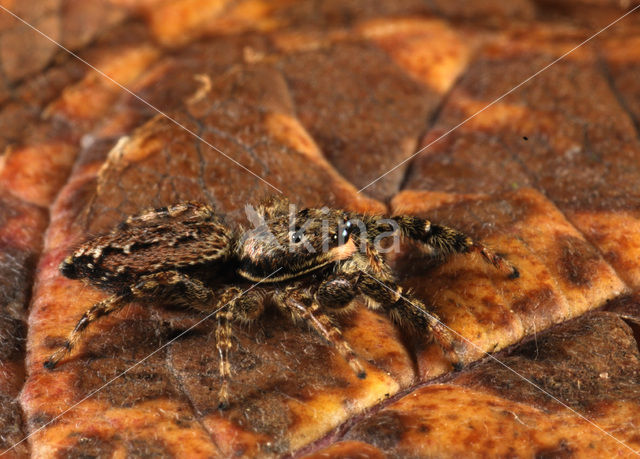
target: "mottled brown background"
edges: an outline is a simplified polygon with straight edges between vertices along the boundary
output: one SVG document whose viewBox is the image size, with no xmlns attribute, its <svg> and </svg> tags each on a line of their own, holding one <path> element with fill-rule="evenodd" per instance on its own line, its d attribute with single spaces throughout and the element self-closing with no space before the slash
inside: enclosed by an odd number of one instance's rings
<svg viewBox="0 0 640 459">
<path fill-rule="evenodd" d="M 0 451 L 35 433 L 6 457 L 246 456 L 367 457 L 631 457 L 640 444 L 640 9 L 438 141 L 441 136 L 638 4 L 630 0 L 489 1 L 413 0 L 271 0 L 1 0 L 1 4 L 181 124 L 181 128 L 4 11 L 0 15 Z M 81 347 L 54 372 L 44 371 L 42 362 L 89 306 L 105 294 L 59 275 L 58 262 L 83 240 L 108 229 L 130 213 L 187 199 L 209 201 L 232 225 L 245 222 L 244 206 L 275 192 L 268 185 L 183 129 L 187 128 L 301 205 L 331 206 L 365 212 L 410 213 L 458 227 L 496 249 L 519 267 L 523 277 L 509 282 L 473 257 L 456 257 L 444 265 L 434 264 L 407 245 L 391 259 L 402 281 L 466 339 L 467 369 L 456 373 L 426 337 L 409 337 L 382 316 L 364 309 L 342 322 L 346 337 L 367 364 L 368 379 L 358 381 L 328 344 L 274 312 L 236 335 L 231 410 L 217 411 L 218 364 L 211 324 L 206 322 L 138 365 L 54 422 L 48 422 L 199 320 L 197 312 L 133 305 L 91 327 Z M 360 189 L 428 144 L 425 150 L 359 193 Z"/>
</svg>

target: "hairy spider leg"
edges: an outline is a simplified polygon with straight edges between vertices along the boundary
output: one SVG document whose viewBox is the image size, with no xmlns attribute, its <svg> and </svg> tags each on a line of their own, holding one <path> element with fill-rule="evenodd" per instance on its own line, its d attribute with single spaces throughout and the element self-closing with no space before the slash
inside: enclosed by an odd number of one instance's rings
<svg viewBox="0 0 640 459">
<path fill-rule="evenodd" d="M 60 360 L 73 349 L 81 337 L 83 332 L 89 324 L 100 318 L 108 315 L 122 308 L 131 299 L 131 295 L 113 295 L 108 298 L 95 304 L 90 308 L 84 312 L 82 316 L 63 344 L 43 363 L 44 367 L 50 370 L 54 369 Z"/>
<path fill-rule="evenodd" d="M 262 291 L 256 289 L 247 292 L 235 287 L 226 287 L 219 295 L 219 300 L 213 310 L 221 309 L 215 315 L 217 326 L 215 333 L 217 350 L 220 358 L 219 365 L 219 371 L 222 381 L 218 393 L 218 409 L 225 410 L 230 406 L 229 399 L 229 382 L 231 375 L 230 353 L 233 348 L 232 333 L 232 322 L 248 323 L 258 318 L 264 310 L 264 297 Z"/>
<path fill-rule="evenodd" d="M 282 301 L 282 305 L 296 317 L 301 319 L 332 345 L 344 359 L 357 376 L 358 378 L 362 379 L 366 378 L 366 371 L 354 351 L 344 338 L 341 332 L 332 322 L 329 316 L 323 311 L 317 301 L 309 295 L 303 298 L 296 298 L 296 293 L 300 293 L 294 290 L 283 297 Z"/>
<path fill-rule="evenodd" d="M 453 336 L 450 331 L 443 323 L 436 314 L 428 309 L 424 303 L 407 292 L 403 292 L 403 288 L 391 280 L 380 279 L 373 275 L 365 272 L 358 282 L 357 287 L 367 300 L 367 304 L 370 309 L 382 309 L 397 323 L 410 327 L 417 331 L 427 329 L 432 335 L 445 353 L 455 369 L 460 369 L 462 365 L 462 358 L 458 349 L 460 344 Z"/>
<path fill-rule="evenodd" d="M 160 301 L 167 304 L 173 304 L 185 307 L 190 307 L 198 310 L 209 311 L 215 296 L 213 290 L 205 286 L 201 281 L 176 270 L 167 270 L 143 276 L 140 279 L 131 289 L 132 294 L 135 299 L 150 300 Z"/>
<path fill-rule="evenodd" d="M 456 253 L 465 253 L 476 252 L 480 254 L 484 260 L 491 264 L 496 268 L 504 272 L 508 273 L 509 278 L 514 279 L 519 277 L 519 272 L 516 267 L 500 256 L 484 246 L 458 230 L 445 226 L 433 224 L 428 220 L 419 217 L 411 216 L 396 216 L 391 218 L 398 223 L 401 232 L 404 236 L 423 243 L 434 250 L 434 255 L 446 258 L 450 255 Z"/>
<path fill-rule="evenodd" d="M 419 300 L 402 289 L 396 282 L 387 264 L 373 248 L 371 251 L 367 250 L 366 255 L 357 255 L 348 262 L 342 264 L 337 274 L 331 279 L 327 280 L 320 285 L 315 295 L 317 302 L 326 309 L 333 309 L 337 311 L 348 309 L 348 305 L 357 294 L 363 294 L 370 309 L 375 310 L 383 310 L 391 317 L 393 321 L 403 326 L 412 328 L 416 331 L 428 330 L 436 340 L 456 369 L 460 369 L 462 360 L 458 349 L 460 344 L 440 320 L 436 314 L 431 311 Z M 377 262 L 373 264 L 367 262 L 373 256 Z"/>
<path fill-rule="evenodd" d="M 222 381 L 218 393 L 219 409 L 223 410 L 229 408 L 229 381 L 231 373 L 230 353 L 233 347 L 232 334 L 232 322 L 249 323 L 261 315 L 264 309 L 262 293 L 258 288 L 244 293 L 239 287 L 226 287 L 220 292 L 215 293 L 200 281 L 177 271 L 166 271 L 150 276 L 134 293 L 140 291 L 142 295 L 154 298 L 168 298 L 170 303 L 180 304 L 206 313 L 210 313 L 219 309 L 214 316 L 217 321 L 217 326 L 215 331 L 216 347 L 220 357 L 219 366 L 219 372 Z M 219 298 L 214 303 L 214 297 Z"/>
<path fill-rule="evenodd" d="M 216 346 L 219 356 L 219 372 L 222 381 L 218 393 L 218 409 L 223 410 L 229 408 L 229 380 L 231 376 L 231 369 L 229 355 L 231 349 L 233 345 L 232 338 L 232 329 L 231 324 L 233 313 L 228 309 L 216 314 L 217 321 L 217 325 L 215 333 L 216 341 Z"/>
<path fill-rule="evenodd" d="M 199 280 L 191 278 L 184 274 L 177 271 L 164 271 L 144 276 L 133 286 L 129 288 L 123 293 L 114 295 L 102 301 L 95 304 L 85 312 L 63 345 L 57 350 L 43 364 L 48 369 L 53 369 L 65 354 L 69 353 L 80 339 L 83 332 L 89 324 L 120 309 L 130 301 L 155 300 L 161 298 L 163 302 L 174 303 L 184 306 L 190 306 L 199 309 L 205 309 L 205 305 L 210 305 L 213 298 L 213 292 L 202 284 Z"/>
<path fill-rule="evenodd" d="M 231 371 L 229 357 L 229 353 L 233 345 L 232 340 L 232 328 L 231 323 L 234 317 L 233 311 L 234 299 L 243 292 L 239 289 L 234 287 L 230 287 L 224 291 L 220 298 L 219 305 L 215 308 L 222 307 L 223 309 L 216 313 L 217 325 L 215 332 L 216 346 L 219 356 L 219 371 L 222 381 L 219 390 L 219 402 L 218 409 L 226 409 L 229 405 L 229 380 L 231 375 Z"/>
</svg>

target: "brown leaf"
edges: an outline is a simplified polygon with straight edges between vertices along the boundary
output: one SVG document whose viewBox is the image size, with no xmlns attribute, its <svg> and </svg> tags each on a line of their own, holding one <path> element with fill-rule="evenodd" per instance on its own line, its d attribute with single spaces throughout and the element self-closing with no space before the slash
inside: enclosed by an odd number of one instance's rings
<svg viewBox="0 0 640 459">
<path fill-rule="evenodd" d="M 98 68 L 99 74 L 7 13 L 0 10 L 0 146 L 0 449 L 15 457 L 94 456 L 274 457 L 288 455 L 315 457 L 630 456 L 639 448 L 640 224 L 640 96 L 637 12 L 583 47 L 575 46 L 626 12 L 616 0 L 484 2 L 421 1 L 155 0 L 45 0 L 38 2 L 5 1 L 2 5 Z M 189 200 L 207 201 L 232 226 L 248 224 L 245 207 L 280 191 L 297 205 L 341 208 L 364 213 L 406 213 L 453 226 L 487 245 L 518 267 L 521 278 L 511 281 L 473 255 L 458 255 L 442 265 L 408 242 L 389 257 L 402 285 L 431 307 L 458 336 L 466 369 L 456 373 L 427 334 L 410 334 L 357 298 L 352 316 L 339 318 L 344 335 L 366 366 L 367 378 L 360 381 L 332 346 L 306 328 L 273 310 L 249 327 L 235 327 L 230 410 L 218 411 L 219 364 L 214 324 L 207 321 L 180 335 L 203 317 L 195 311 L 133 303 L 88 328 L 80 345 L 51 372 L 41 366 L 89 307 L 107 294 L 61 275 L 57 266 L 76 246 L 142 209 Z M 559 57 L 559 61 L 505 96 L 501 97 Z"/>
</svg>

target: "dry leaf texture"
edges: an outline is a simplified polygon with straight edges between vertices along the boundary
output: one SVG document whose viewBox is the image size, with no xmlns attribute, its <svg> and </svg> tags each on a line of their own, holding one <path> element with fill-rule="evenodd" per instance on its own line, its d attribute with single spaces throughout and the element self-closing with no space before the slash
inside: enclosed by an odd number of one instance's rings
<svg viewBox="0 0 640 459">
<path fill-rule="evenodd" d="M 428 1 L 146 0 L 4 0 L 0 4 L 78 56 L 73 56 L 2 9 L 0 19 L 0 447 L 7 457 L 317 457 L 632 457 L 640 448 L 640 44 L 640 9 L 583 46 L 573 49 L 638 3 L 609 0 Z M 248 224 L 244 208 L 277 190 L 300 206 L 328 206 L 366 213 L 407 213 L 459 228 L 498 251 L 521 269 L 521 279 L 506 280 L 475 258 L 459 256 L 439 265 L 407 245 L 389 258 L 402 284 L 432 307 L 461 336 L 466 369 L 454 373 L 439 348 L 423 336 L 408 336 L 382 315 L 361 307 L 341 324 L 346 338 L 365 362 L 369 377 L 360 381 L 324 340 L 272 310 L 252 326 L 236 329 L 231 409 L 219 412 L 215 395 L 220 381 L 213 323 L 205 322 L 166 347 L 159 348 L 202 318 L 193 311 L 133 304 L 92 326 L 73 355 L 51 373 L 41 364 L 73 327 L 83 312 L 106 293 L 60 275 L 58 264 L 77 245 L 145 208 L 192 200 L 210 202 L 230 224 Z M 503 97 L 507 93 L 560 57 L 559 61 Z"/>
</svg>

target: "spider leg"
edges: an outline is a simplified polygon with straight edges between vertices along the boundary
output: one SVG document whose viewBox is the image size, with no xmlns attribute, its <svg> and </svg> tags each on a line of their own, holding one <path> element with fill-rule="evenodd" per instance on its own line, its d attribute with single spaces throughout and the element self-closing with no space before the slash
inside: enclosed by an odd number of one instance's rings
<svg viewBox="0 0 640 459">
<path fill-rule="evenodd" d="M 229 359 L 229 355 L 233 347 L 232 335 L 232 322 L 249 322 L 260 316 L 264 309 L 263 293 L 257 289 L 244 292 L 236 287 L 227 287 L 220 293 L 218 301 L 214 308 L 217 325 L 215 333 L 216 341 L 216 347 L 220 357 L 219 368 L 220 375 L 222 380 L 218 394 L 218 408 L 223 411 L 229 407 L 229 381 L 231 374 L 231 367 Z"/>
<path fill-rule="evenodd" d="M 519 272 L 516 267 L 500 256 L 489 249 L 458 230 L 445 226 L 434 224 L 425 219 L 412 216 L 397 216 L 393 218 L 398 224 L 403 235 L 412 239 L 423 243 L 433 250 L 435 255 L 445 258 L 454 253 L 463 253 L 476 252 L 480 254 L 486 262 L 492 264 L 495 268 L 507 273 L 510 278 L 514 279 L 519 277 Z"/>
<path fill-rule="evenodd" d="M 161 298 L 163 302 L 190 306 L 203 309 L 205 304 L 210 304 L 213 298 L 213 292 L 205 286 L 198 280 L 176 271 L 164 271 L 141 277 L 137 283 L 122 293 L 113 295 L 106 299 L 95 304 L 84 313 L 63 344 L 44 362 L 44 366 L 50 370 L 54 368 L 62 358 L 72 350 L 81 338 L 82 334 L 89 324 L 120 309 L 129 302 L 138 300 L 147 301 Z"/>
<path fill-rule="evenodd" d="M 177 271 L 167 271 L 151 275 L 132 290 L 135 295 L 148 296 L 154 298 L 168 298 L 168 302 L 180 304 L 207 313 L 215 312 L 214 316 L 217 322 L 215 334 L 216 340 L 216 348 L 220 356 L 219 370 L 222 381 L 219 390 L 219 409 L 223 410 L 229 407 L 229 381 L 231 374 L 231 366 L 229 356 L 233 346 L 232 335 L 232 322 L 249 322 L 260 316 L 264 310 L 262 290 L 258 289 L 243 292 L 239 287 L 226 287 L 216 294 L 200 281 Z M 214 302 L 214 295 L 219 300 Z"/>
<path fill-rule="evenodd" d="M 126 303 L 133 298 L 129 295 L 113 295 L 108 298 L 95 304 L 84 313 L 74 328 L 69 334 L 65 341 L 43 364 L 46 369 L 53 370 L 60 360 L 73 349 L 81 337 L 83 332 L 89 324 L 100 318 L 108 315 L 122 308 Z"/>
<path fill-rule="evenodd" d="M 217 322 L 217 326 L 215 331 L 216 347 L 219 354 L 219 371 L 222 382 L 218 391 L 219 399 L 218 409 L 226 409 L 229 405 L 229 381 L 231 374 L 231 368 L 229 360 L 229 353 L 233 346 L 232 337 L 232 330 L 231 323 L 234 317 L 234 299 L 238 297 L 242 292 L 239 288 L 233 287 L 229 287 L 222 293 L 218 304 L 216 304 L 216 309 L 220 309 L 215 315 Z"/>
<path fill-rule="evenodd" d="M 199 280 L 178 271 L 172 270 L 168 270 L 144 276 L 131 288 L 131 293 L 134 299 L 152 300 L 156 300 L 165 304 L 173 304 L 185 307 L 190 307 L 199 310 L 207 311 L 214 299 L 214 292 Z"/>
<path fill-rule="evenodd" d="M 300 319 L 306 323 L 327 341 L 332 344 L 354 372 L 361 379 L 366 378 L 366 372 L 358 357 L 351 347 L 344 338 L 340 330 L 332 323 L 331 319 L 322 309 L 316 298 L 309 293 L 303 294 L 298 290 L 292 289 L 281 298 L 278 301 L 279 306 L 290 312 L 295 317 Z"/>
<path fill-rule="evenodd" d="M 394 321 L 410 327 L 417 331 L 428 330 L 432 335 L 452 363 L 455 369 L 460 369 L 462 365 L 462 357 L 459 350 L 459 341 L 455 339 L 451 332 L 434 312 L 430 311 L 424 303 L 407 292 L 403 292 L 403 289 L 392 280 L 379 278 L 364 271 L 358 282 L 357 289 L 367 298 L 369 309 L 384 309 Z"/>
</svg>

